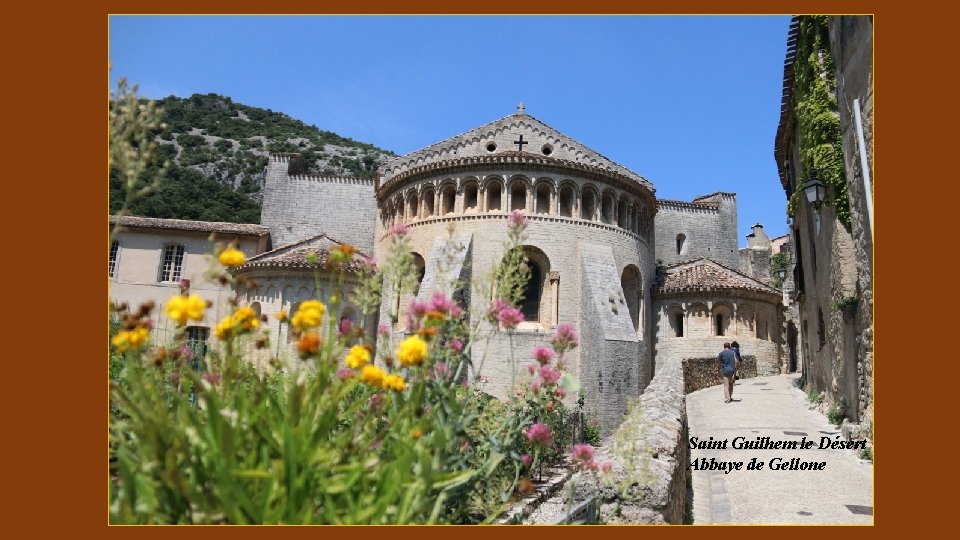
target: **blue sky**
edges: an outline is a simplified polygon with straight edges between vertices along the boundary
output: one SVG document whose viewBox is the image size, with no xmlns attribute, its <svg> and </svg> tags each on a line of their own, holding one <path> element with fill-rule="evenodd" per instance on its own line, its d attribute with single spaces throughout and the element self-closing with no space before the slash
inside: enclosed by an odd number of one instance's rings
<svg viewBox="0 0 960 540">
<path fill-rule="evenodd" d="M 740 246 L 753 223 L 762 222 L 770 238 L 786 233 L 785 197 L 778 178 L 772 150 L 779 116 L 788 16 L 675 16 L 578 17 L 556 16 L 217 17 L 115 16 L 110 18 L 110 84 L 123 75 L 151 98 L 212 92 L 228 96 L 237 102 L 282 112 L 319 128 L 403 154 L 513 113 L 521 100 L 529 114 L 654 182 L 657 197 L 684 200 L 716 191 L 737 192 Z"/>
</svg>

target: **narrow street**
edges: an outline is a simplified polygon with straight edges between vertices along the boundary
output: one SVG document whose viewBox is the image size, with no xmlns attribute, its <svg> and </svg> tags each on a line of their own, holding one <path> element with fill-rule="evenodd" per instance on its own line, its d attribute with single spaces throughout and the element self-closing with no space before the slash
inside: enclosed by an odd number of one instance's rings
<svg viewBox="0 0 960 540">
<path fill-rule="evenodd" d="M 871 463 L 858 458 L 859 449 L 819 449 L 823 436 L 834 442 L 840 430 L 829 424 L 824 415 L 808 408 L 807 396 L 793 384 L 800 375 L 789 374 L 736 381 L 732 403 L 724 403 L 723 389 L 719 385 L 688 394 L 687 401 L 690 437 L 697 437 L 699 441 L 727 441 L 726 448 L 691 449 L 690 463 L 715 462 L 743 462 L 743 468 L 731 471 L 691 469 L 693 488 L 693 516 L 695 524 L 871 524 L 873 520 L 873 468 Z M 743 441 L 755 442 L 763 437 L 759 444 L 775 443 L 779 441 L 813 441 L 809 449 L 734 449 Z M 822 469 L 793 470 L 810 463 L 825 463 Z M 764 466 L 761 470 L 746 470 L 753 457 Z"/>
</svg>

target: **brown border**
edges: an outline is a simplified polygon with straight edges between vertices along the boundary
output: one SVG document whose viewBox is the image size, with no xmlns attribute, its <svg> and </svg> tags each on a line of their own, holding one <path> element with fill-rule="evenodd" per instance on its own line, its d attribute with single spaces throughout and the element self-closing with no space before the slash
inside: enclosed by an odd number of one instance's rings
<svg viewBox="0 0 960 540">
<path fill-rule="evenodd" d="M 6 332 L 18 346 L 6 359 L 10 368 L 5 384 L 7 472 L 8 528 L 34 537 L 36 529 L 72 536 L 77 532 L 168 535 L 164 528 L 106 529 L 106 481 L 104 477 L 104 323 L 95 306 L 105 310 L 106 287 L 101 252 L 106 249 L 106 167 L 107 13 L 258 13 L 389 13 L 402 9 L 383 0 L 367 0 L 362 7 L 286 0 L 269 3 L 171 0 L 158 5 L 103 0 L 56 7 L 21 4 L 7 8 L 8 87 L 18 92 L 8 101 L 7 152 L 7 222 L 26 231 L 7 252 L 6 269 L 18 262 L 28 264 L 28 271 L 8 272 L 8 318 L 18 321 Z M 908 249 L 875 250 L 879 305 L 875 323 L 891 331 L 879 340 L 881 389 L 877 427 L 876 526 L 887 532 L 924 528 L 950 518 L 947 476 L 952 472 L 952 448 L 937 445 L 951 431 L 953 404 L 935 403 L 935 395 L 950 395 L 956 360 L 934 348 L 938 336 L 951 335 L 951 314 L 925 284 L 952 282 L 945 250 L 919 245 L 917 238 L 928 234 L 943 242 L 952 227 L 935 221 L 957 213 L 937 206 L 940 178 L 954 182 L 950 169 L 924 171 L 941 155 L 951 156 L 948 113 L 952 108 L 951 61 L 938 62 L 937 51 L 955 47 L 933 43 L 931 38 L 957 34 L 947 13 L 880 6 L 875 2 L 794 2 L 781 6 L 768 1 L 666 2 L 650 5 L 631 2 L 503 1 L 452 4 L 435 0 L 405 3 L 405 13 L 466 13 L 480 8 L 490 13 L 718 13 L 874 13 L 877 56 L 875 71 L 883 87 L 874 100 L 880 113 L 876 124 L 881 158 L 874 173 L 877 207 L 883 217 L 883 187 L 887 182 L 898 214 L 878 220 L 885 243 Z M 606 527 L 604 535 L 817 536 L 835 533 L 857 537 L 875 532 L 870 527 L 818 528 L 699 527 L 643 528 Z M 419 527 L 369 530 L 325 529 L 182 528 L 177 535 L 359 534 L 399 536 L 485 536 L 492 531 L 475 528 L 440 529 Z M 495 535 L 597 535 L 597 530 L 566 529 L 534 530 L 518 527 L 496 529 Z M 921 486 L 914 479 L 938 479 L 947 487 Z M 908 344 L 896 331 L 917 328 L 906 335 L 922 338 Z M 934 121 L 918 130 L 918 117 Z M 945 414 L 945 423 L 929 421 Z M 941 361 L 946 377 L 938 378 Z M 29 257 L 19 253 L 26 243 Z M 921 313 L 919 305 L 935 306 Z M 930 382 L 945 381 L 945 389 Z"/>
</svg>

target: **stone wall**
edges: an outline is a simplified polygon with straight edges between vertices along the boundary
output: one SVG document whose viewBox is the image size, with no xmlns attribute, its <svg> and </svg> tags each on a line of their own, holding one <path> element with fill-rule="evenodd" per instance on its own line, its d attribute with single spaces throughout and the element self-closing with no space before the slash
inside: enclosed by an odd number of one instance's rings
<svg viewBox="0 0 960 540">
<path fill-rule="evenodd" d="M 685 392 L 687 394 L 708 387 L 718 385 L 720 381 L 717 375 L 718 356 L 702 358 L 689 358 L 682 361 Z M 741 367 L 738 371 L 739 378 L 744 379 L 757 377 L 757 368 L 756 357 L 742 355 Z"/>
<path fill-rule="evenodd" d="M 655 221 L 656 257 L 668 265 L 701 257 L 709 258 L 736 269 L 739 264 L 739 257 L 736 233 L 736 198 L 731 194 L 718 199 L 715 205 L 707 205 L 677 201 L 659 201 Z M 681 253 L 677 254 L 677 238 L 681 233 L 685 237 Z"/>
<path fill-rule="evenodd" d="M 377 208 L 374 193 L 374 181 L 370 179 L 293 174 L 296 170 L 298 155 L 272 155 L 268 164 L 261 215 L 261 224 L 270 228 L 273 249 L 314 236 L 322 232 L 339 241 L 351 244 L 369 255 L 373 252 L 374 229 L 377 218 Z"/>
<path fill-rule="evenodd" d="M 872 67 L 873 39 L 872 16 L 838 16 L 829 18 L 832 52 L 837 70 L 837 99 L 844 114 L 840 115 L 844 159 L 850 203 L 854 256 L 857 265 L 856 290 L 859 300 L 857 307 L 849 317 L 853 354 L 856 358 L 856 368 L 850 372 L 856 377 L 856 394 L 849 396 L 857 401 L 857 416 L 864 420 L 872 418 L 873 386 L 873 337 L 872 256 L 873 239 L 866 200 L 874 195 L 866 191 L 855 120 L 853 113 L 854 99 L 859 101 L 867 162 L 872 182 L 873 145 L 872 139 L 873 94 Z"/>
<path fill-rule="evenodd" d="M 614 483 L 598 482 L 592 473 L 577 473 L 569 480 L 574 483 L 574 497 L 577 502 L 597 495 L 601 501 L 600 515 L 603 521 L 610 524 L 684 524 L 689 494 L 688 490 L 689 472 L 688 424 L 686 415 L 683 371 L 679 362 L 661 366 L 634 408 L 614 435 L 606 439 L 596 453 L 598 462 L 612 461 Z M 564 488 L 556 498 L 567 498 L 569 491 Z"/>
</svg>

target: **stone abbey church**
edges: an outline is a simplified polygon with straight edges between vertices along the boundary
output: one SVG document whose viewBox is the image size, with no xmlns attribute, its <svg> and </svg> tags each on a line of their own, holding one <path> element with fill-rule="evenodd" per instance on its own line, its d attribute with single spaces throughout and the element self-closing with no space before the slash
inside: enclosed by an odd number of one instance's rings
<svg viewBox="0 0 960 540">
<path fill-rule="evenodd" d="M 243 225 L 127 217 L 111 219 L 124 226 L 114 237 L 110 255 L 111 296 L 133 302 L 150 297 L 160 303 L 176 292 L 175 281 L 191 279 L 191 292 L 200 292 L 222 310 L 229 292 L 201 284 L 203 264 L 198 257 L 211 249 L 207 237 L 212 231 L 220 241 L 236 241 L 249 259 L 238 271 L 260 283 L 258 290 L 236 290 L 239 299 L 269 317 L 270 333 L 282 342 L 290 341 L 272 315 L 310 298 L 327 298 L 330 291 L 318 286 L 307 254 L 321 252 L 336 242 L 348 243 L 382 261 L 391 242 L 387 231 L 398 222 L 407 225 L 421 279 L 418 290 L 393 299 L 386 292 L 379 316 L 368 319 L 367 329 L 390 320 L 391 310 L 404 310 L 416 297 L 427 298 L 453 281 L 486 275 L 503 254 L 509 213 L 518 208 L 528 216 L 524 249 L 532 272 L 522 307 L 526 320 L 514 332 L 489 332 L 472 345 L 474 365 L 482 363 L 486 391 L 501 398 L 510 391 L 511 371 L 526 364 L 532 348 L 546 342 L 557 323 L 571 323 L 582 339 L 568 363 L 568 370 L 580 380 L 588 412 L 599 417 L 607 434 L 621 422 L 629 398 L 639 396 L 663 363 L 716 356 L 725 341 L 739 341 L 743 355 L 755 357 L 758 374 L 774 374 L 788 369 L 784 361 L 782 292 L 769 285 L 770 241 L 757 224 L 746 249 L 738 250 L 736 194 L 718 192 L 688 201 L 656 199 L 651 182 L 527 114 L 521 105 L 513 114 L 382 164 L 373 179 L 307 175 L 297 154 L 273 154 L 267 168 L 260 225 Z M 491 300 L 468 286 L 456 295 L 477 317 Z M 392 329 L 394 340 L 404 337 L 404 317 Z M 337 317 L 359 317 L 349 307 Z M 208 331 L 199 326 L 193 334 L 206 338 Z M 203 325 L 214 326 L 216 312 Z"/>
</svg>

